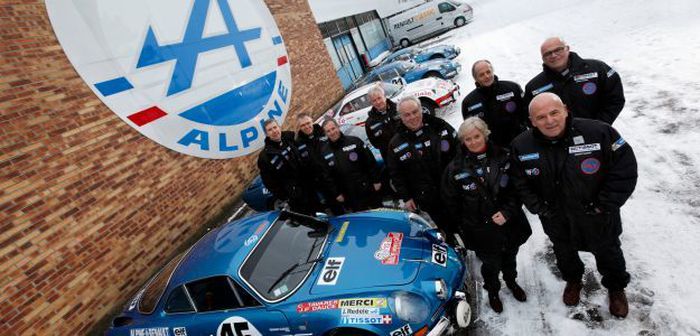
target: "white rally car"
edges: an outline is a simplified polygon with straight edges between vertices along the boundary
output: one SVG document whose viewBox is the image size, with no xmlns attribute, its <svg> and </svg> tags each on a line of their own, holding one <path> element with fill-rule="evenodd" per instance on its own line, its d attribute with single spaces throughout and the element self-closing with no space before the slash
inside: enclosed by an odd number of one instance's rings
<svg viewBox="0 0 700 336">
<path fill-rule="evenodd" d="M 387 97 L 396 103 L 402 98 L 408 96 L 415 96 L 421 101 L 424 113 L 435 115 L 443 111 L 453 103 L 458 102 L 459 90 L 459 86 L 451 81 L 437 78 L 427 78 L 403 85 L 403 81 L 394 81 L 395 83 L 382 82 Z M 349 93 L 342 99 L 317 122 L 319 122 L 326 117 L 331 117 L 337 120 L 339 124 L 351 124 L 360 126 L 364 125 L 367 116 L 372 107 L 367 94 L 372 86 L 380 82 L 376 82 L 359 87 Z"/>
</svg>

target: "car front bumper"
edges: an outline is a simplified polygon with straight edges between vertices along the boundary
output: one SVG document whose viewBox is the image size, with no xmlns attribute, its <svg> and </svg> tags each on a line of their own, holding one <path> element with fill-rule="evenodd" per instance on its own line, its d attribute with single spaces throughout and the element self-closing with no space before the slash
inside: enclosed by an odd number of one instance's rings
<svg viewBox="0 0 700 336">
<path fill-rule="evenodd" d="M 460 328 L 466 328 L 471 321 L 471 310 L 469 304 L 466 299 L 464 294 L 460 293 L 459 297 L 451 304 L 449 308 L 444 311 L 443 314 L 433 328 L 428 331 L 427 336 L 439 336 L 452 334 L 456 330 Z"/>
</svg>

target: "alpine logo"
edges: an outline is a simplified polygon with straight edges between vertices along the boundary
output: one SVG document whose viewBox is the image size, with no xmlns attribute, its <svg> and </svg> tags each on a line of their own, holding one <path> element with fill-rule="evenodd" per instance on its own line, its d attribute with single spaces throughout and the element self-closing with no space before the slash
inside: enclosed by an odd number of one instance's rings
<svg viewBox="0 0 700 336">
<path fill-rule="evenodd" d="M 263 0 L 173 0 L 75 1 L 47 0 L 46 5 L 53 28 L 70 61 L 85 82 L 102 101 L 125 122 L 150 139 L 177 152 L 202 158 L 223 159 L 246 155 L 260 148 L 264 140 L 263 120 L 273 118 L 283 121 L 288 110 L 291 97 L 291 74 L 285 45 L 274 20 Z"/>
</svg>

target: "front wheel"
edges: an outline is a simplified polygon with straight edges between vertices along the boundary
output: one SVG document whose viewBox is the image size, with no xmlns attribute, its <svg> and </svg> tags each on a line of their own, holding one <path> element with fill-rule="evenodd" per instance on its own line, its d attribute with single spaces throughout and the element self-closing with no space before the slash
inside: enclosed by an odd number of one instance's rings
<svg viewBox="0 0 700 336">
<path fill-rule="evenodd" d="M 400 42 L 401 47 L 404 48 L 408 47 L 411 44 L 409 40 L 404 38 Z"/>
<path fill-rule="evenodd" d="M 465 18 L 463 17 L 459 17 L 457 18 L 456 18 L 454 23 L 456 27 L 460 27 L 464 25 L 466 22 Z"/>
</svg>

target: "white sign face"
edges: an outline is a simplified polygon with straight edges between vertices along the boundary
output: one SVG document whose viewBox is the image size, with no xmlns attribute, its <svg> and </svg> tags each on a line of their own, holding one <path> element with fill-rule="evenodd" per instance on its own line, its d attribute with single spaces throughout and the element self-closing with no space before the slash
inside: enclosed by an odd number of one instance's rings
<svg viewBox="0 0 700 336">
<path fill-rule="evenodd" d="M 284 43 L 274 20 L 263 0 L 46 0 L 46 6 L 54 30 L 67 56 L 82 78 L 99 98 L 124 121 L 147 137 L 172 150 L 201 158 L 224 159 L 245 155 L 259 149 L 264 143 L 263 120 L 274 118 L 283 121 L 291 101 L 291 76 L 288 58 Z"/>
</svg>

